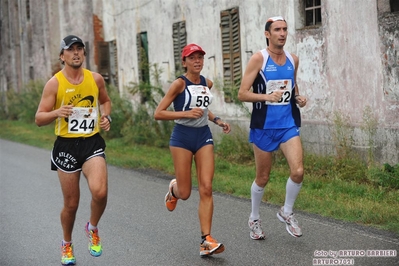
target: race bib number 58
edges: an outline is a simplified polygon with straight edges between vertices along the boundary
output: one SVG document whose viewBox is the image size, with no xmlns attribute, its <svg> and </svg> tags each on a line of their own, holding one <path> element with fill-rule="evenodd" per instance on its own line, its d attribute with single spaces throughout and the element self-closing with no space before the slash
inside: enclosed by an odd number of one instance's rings
<svg viewBox="0 0 399 266">
<path fill-rule="evenodd" d="M 97 123 L 98 115 L 97 108 L 96 108 L 73 107 L 73 113 L 69 116 L 68 123 L 68 133 L 77 134 L 83 134 L 81 133 L 88 134 L 92 132 L 93 132 Z"/>
<path fill-rule="evenodd" d="M 211 104 L 213 97 L 208 87 L 200 85 L 191 85 L 187 87 L 191 95 L 191 99 L 190 108 L 194 108 L 196 107 L 204 109 L 207 109 L 210 104 Z"/>
</svg>

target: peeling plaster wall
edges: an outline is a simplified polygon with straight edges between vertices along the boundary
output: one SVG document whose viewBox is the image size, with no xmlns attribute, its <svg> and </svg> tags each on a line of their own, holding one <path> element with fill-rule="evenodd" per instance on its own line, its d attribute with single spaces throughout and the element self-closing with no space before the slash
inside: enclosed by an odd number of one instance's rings
<svg viewBox="0 0 399 266">
<path fill-rule="evenodd" d="M 381 48 L 383 68 L 383 81 L 382 92 L 386 101 L 389 103 L 387 110 L 389 114 L 387 118 L 389 120 L 394 121 L 393 126 L 399 126 L 399 119 L 397 119 L 397 115 L 399 111 L 399 21 L 398 14 L 386 13 L 388 14 L 382 14 L 379 18 L 379 35 L 381 43 Z M 395 115 L 397 120 L 395 122 Z"/>
<path fill-rule="evenodd" d="M 10 62 L 0 69 L 1 91 L 12 89 L 19 91 L 23 88 L 24 84 L 28 83 L 31 79 L 47 81 L 54 73 L 61 69 L 61 66 L 58 59 L 59 55 L 61 39 L 67 35 L 72 34 L 82 36 L 83 40 L 91 42 L 93 37 L 92 24 L 91 17 L 93 12 L 92 5 L 92 1 L 58 0 L 32 0 L 28 1 L 12 0 L 2 0 L 1 3 L 1 41 L 2 53 L 0 56 L 2 62 Z M 29 7 L 26 3 L 30 3 Z"/>
<path fill-rule="evenodd" d="M 24 12 L 26 1 L 4 0 L 1 4 L 1 61 L 10 62 L 0 69 L 0 80 L 1 92 L 11 88 L 19 90 L 23 83 L 28 82 L 32 66 L 35 79 L 47 79 L 61 67 L 58 61 L 59 45 L 61 38 L 69 34 L 80 35 L 88 44 L 87 66 L 96 71 L 97 66 L 94 60 L 96 38 L 102 33 L 94 32 L 102 28 L 103 32 L 101 37 L 105 41 L 117 40 L 119 89 L 122 94 L 129 82 L 138 82 L 136 34 L 147 31 L 150 63 L 157 63 L 164 71 L 161 77 L 165 91 L 173 78 L 174 62 L 172 32 L 172 23 L 186 20 L 187 42 L 199 43 L 206 50 L 205 64 L 202 74 L 214 81 L 215 99 L 211 110 L 224 118 L 248 128 L 249 119 L 236 105 L 225 102 L 221 84 L 223 74 L 220 24 L 220 11 L 235 7 L 239 7 L 242 68 L 244 72 L 251 54 L 265 47 L 264 24 L 268 17 L 282 15 L 287 19 L 288 33 L 286 49 L 299 56 L 300 62 L 297 80 L 301 94 L 308 96 L 308 105 L 302 109 L 302 139 L 306 151 L 321 154 L 330 154 L 335 152 L 338 143 L 334 140 L 334 133 L 339 125 L 333 123 L 336 115 L 344 117 L 352 127 L 353 147 L 365 155 L 371 150 L 379 162 L 399 163 L 399 149 L 399 13 L 390 13 L 389 0 L 358 0 L 344 1 L 322 0 L 322 25 L 318 27 L 304 27 L 303 6 L 301 1 L 283 0 L 278 1 L 266 0 L 100 0 L 77 1 L 73 0 L 31 0 L 31 20 L 27 20 Z M 364 123 L 378 121 L 376 133 L 370 140 L 368 130 L 362 130 Z M 365 117 L 365 112 L 368 108 L 373 111 Z"/>
<path fill-rule="evenodd" d="M 397 99 L 398 87 L 398 44 L 399 14 L 390 13 L 379 18 L 377 14 L 377 1 L 367 1 L 353 0 L 351 1 L 323 1 L 322 16 L 323 20 L 322 27 L 317 29 L 306 29 L 297 31 L 297 52 L 301 60 L 298 76 L 301 91 L 309 97 L 308 106 L 302 110 L 304 125 L 302 129 L 302 137 L 305 148 L 310 151 L 322 154 L 329 154 L 334 151 L 338 144 L 333 137 L 335 132 L 340 129 L 340 125 L 333 122 L 337 115 L 347 119 L 353 128 L 353 142 L 353 147 L 366 157 L 370 149 L 377 160 L 386 162 L 399 163 L 399 103 Z M 377 121 L 376 135 L 369 137 L 371 129 L 362 130 L 365 124 Z M 367 113 L 367 108 L 371 108 L 372 113 Z"/>
<path fill-rule="evenodd" d="M 58 52 L 56 53 L 57 59 L 59 54 L 60 46 L 61 39 L 68 35 L 76 35 L 82 38 L 83 41 L 89 45 L 86 48 L 89 52 L 86 58 L 86 67 L 92 69 L 90 70 L 96 71 L 97 68 L 94 62 L 93 54 L 94 52 L 94 42 L 93 19 L 93 5 L 94 1 L 92 0 L 85 1 L 69 0 L 58 0 L 58 11 L 59 17 L 58 19 L 60 24 L 58 28 L 53 29 L 53 33 L 55 33 L 57 37 L 56 39 L 57 47 Z M 55 16 L 51 19 L 57 19 Z"/>
<path fill-rule="evenodd" d="M 27 40 L 28 52 L 29 56 L 26 57 L 27 68 L 32 67 L 34 72 L 33 75 L 33 79 L 40 79 L 44 80 L 49 78 L 54 73 L 61 69 L 58 59 L 59 47 L 59 43 L 57 46 L 55 40 L 61 40 L 57 33 L 60 26 L 60 22 L 58 18 L 58 3 L 48 0 L 43 2 L 43 4 L 39 5 L 30 6 L 31 14 L 31 18 L 27 23 L 28 27 L 27 28 L 29 32 Z"/>
<path fill-rule="evenodd" d="M 397 55 L 398 48 L 391 45 L 386 65 L 382 61 L 383 44 L 397 41 L 397 29 L 387 37 L 385 26 L 381 30 L 380 24 L 386 24 L 377 16 L 377 0 L 367 0 L 335 1 L 330 0 L 322 1 L 322 26 L 314 28 L 303 28 L 303 18 L 299 12 L 303 7 L 291 1 L 222 1 L 203 0 L 199 1 L 182 0 L 178 1 L 131 1 L 121 0 L 112 2 L 104 1 L 104 22 L 105 40 L 118 39 L 118 49 L 121 53 L 119 65 L 123 72 L 122 85 L 132 81 L 137 83 L 137 56 L 135 38 L 137 33 L 146 31 L 148 35 L 150 62 L 159 64 L 165 70 L 163 74 L 164 88 L 168 87 L 171 75 L 170 70 L 174 69 L 172 39 L 172 23 L 185 20 L 187 31 L 187 43 L 195 42 L 201 45 L 207 53 L 202 74 L 215 81 L 216 98 L 211 110 L 248 128 L 248 119 L 236 106 L 224 102 L 222 89 L 217 87 L 218 81 L 222 80 L 221 40 L 219 24 L 221 10 L 239 6 L 243 70 L 247 64 L 251 54 L 265 47 L 263 29 L 266 18 L 276 15 L 281 15 L 287 18 L 289 33 L 286 48 L 299 56 L 298 84 L 301 92 L 309 98 L 307 107 L 302 109 L 303 124 L 302 137 L 305 148 L 309 151 L 325 154 L 334 153 L 337 144 L 333 137 L 334 131 L 339 130 L 339 125 L 334 125 L 335 115 L 343 116 L 353 127 L 353 148 L 366 155 L 371 148 L 382 161 L 394 163 L 399 161 L 398 118 L 398 101 L 386 96 L 386 88 L 396 88 L 398 80 L 397 69 L 393 58 Z M 366 120 L 378 120 L 378 131 L 371 141 L 368 137 L 369 132 L 359 129 Z M 367 108 L 373 109 L 371 117 L 363 118 L 364 113 Z M 385 37 L 386 41 L 379 39 L 379 34 Z M 215 59 L 207 59 L 215 55 Z M 376 146 L 370 147 L 371 142 Z"/>
<path fill-rule="evenodd" d="M 173 76 L 174 64 L 172 33 L 172 24 L 181 21 L 186 21 L 187 43 L 193 42 L 199 44 L 206 52 L 205 63 L 202 74 L 214 81 L 213 91 L 217 96 L 214 100 L 213 111 L 231 119 L 247 121 L 247 119 L 241 109 L 234 105 L 225 103 L 222 88 L 218 87 L 223 78 L 223 69 L 221 57 L 222 53 L 220 26 L 220 11 L 239 6 L 242 55 L 243 68 L 247 63 L 251 54 L 265 47 L 264 25 L 267 18 L 278 14 L 285 16 L 294 8 L 289 6 L 290 1 L 272 1 L 266 4 L 262 1 L 252 0 L 247 1 L 233 0 L 203 0 L 199 1 L 181 0 L 174 1 L 164 0 L 143 1 L 137 0 L 131 1 L 117 0 L 115 1 L 104 1 L 104 10 L 102 16 L 106 41 L 117 40 L 119 65 L 120 69 L 120 91 L 124 92 L 124 86 L 130 82 L 138 82 L 138 76 L 136 40 L 136 35 L 141 32 L 147 32 L 149 47 L 149 62 L 158 64 L 163 70 L 164 89 L 167 89 Z M 288 46 L 292 48 L 294 44 L 291 38 L 291 42 Z M 294 27 L 289 33 L 294 35 Z M 215 59 L 208 58 L 215 55 Z"/>
<path fill-rule="evenodd" d="M 399 162 L 399 129 L 398 106 L 399 102 L 385 92 L 387 87 L 386 82 L 390 67 L 383 65 L 383 57 L 381 53 L 384 49 L 380 42 L 385 38 L 391 39 L 393 34 L 387 35 L 388 31 L 379 29 L 379 25 L 383 25 L 397 34 L 399 26 L 389 27 L 386 23 L 378 21 L 376 1 L 357 1 L 326 1 L 323 15 L 323 30 L 324 48 L 319 49 L 315 46 L 318 60 L 325 64 L 325 72 L 320 72 L 320 77 L 325 75 L 327 79 L 320 89 L 328 91 L 321 100 L 316 98 L 316 87 L 311 88 L 313 92 L 310 97 L 310 105 L 315 104 L 317 112 L 308 107 L 304 113 L 305 125 L 303 132 L 305 148 L 316 147 L 311 143 L 307 143 L 308 134 L 318 139 L 320 149 L 324 147 L 323 153 L 331 152 L 337 144 L 332 139 L 333 132 L 339 129 L 339 125 L 331 124 L 336 113 L 348 117 L 351 124 L 354 128 L 353 138 L 354 140 L 353 147 L 365 155 L 371 149 L 375 154 L 375 159 L 393 163 Z M 378 122 L 376 135 L 368 138 L 369 130 L 361 130 L 361 127 L 373 120 Z M 393 59 L 392 54 L 397 54 L 399 48 L 397 45 L 390 54 Z M 370 108 L 374 111 L 365 117 L 366 108 Z M 323 121 L 323 116 L 328 125 L 324 126 L 315 121 Z M 308 65 L 301 64 L 302 69 L 311 69 Z M 390 79 L 398 81 L 399 74 Z M 308 124 L 305 120 L 315 120 Z M 309 42 L 303 42 L 302 45 L 309 45 Z"/>
</svg>

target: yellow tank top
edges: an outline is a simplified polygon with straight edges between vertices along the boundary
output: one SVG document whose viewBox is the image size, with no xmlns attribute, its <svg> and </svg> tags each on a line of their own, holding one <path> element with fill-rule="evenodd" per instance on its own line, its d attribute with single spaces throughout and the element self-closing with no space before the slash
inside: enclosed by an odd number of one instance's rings
<svg viewBox="0 0 399 266">
<path fill-rule="evenodd" d="M 55 125 L 55 135 L 67 138 L 89 137 L 99 132 L 99 116 L 100 118 L 98 102 L 99 90 L 92 74 L 89 70 L 83 68 L 84 76 L 83 80 L 80 84 L 76 85 L 71 84 L 66 78 L 60 70 L 55 76 L 59 83 L 55 108 L 57 109 L 64 105 L 73 105 L 73 113 L 67 118 L 57 118 Z"/>
</svg>

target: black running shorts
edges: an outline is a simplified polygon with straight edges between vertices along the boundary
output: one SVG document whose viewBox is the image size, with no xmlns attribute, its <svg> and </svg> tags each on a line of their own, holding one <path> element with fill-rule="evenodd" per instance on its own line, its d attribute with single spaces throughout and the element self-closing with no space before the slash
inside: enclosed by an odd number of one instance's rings
<svg viewBox="0 0 399 266">
<path fill-rule="evenodd" d="M 100 156 L 105 158 L 105 151 L 106 145 L 104 140 L 99 133 L 87 138 L 82 137 L 76 138 L 69 138 L 57 137 L 53 149 L 51 153 L 51 170 L 56 171 L 58 168 L 64 172 L 71 173 L 81 171 L 83 163 L 89 159 L 96 156 Z"/>
</svg>

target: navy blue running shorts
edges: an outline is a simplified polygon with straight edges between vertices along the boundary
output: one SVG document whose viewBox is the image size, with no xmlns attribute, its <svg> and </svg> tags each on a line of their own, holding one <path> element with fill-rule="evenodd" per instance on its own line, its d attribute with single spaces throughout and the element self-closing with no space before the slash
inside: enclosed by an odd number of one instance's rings
<svg viewBox="0 0 399 266">
<path fill-rule="evenodd" d="M 106 145 L 104 139 L 98 133 L 90 137 L 69 138 L 57 137 L 53 149 L 51 153 L 51 170 L 55 171 L 58 169 L 62 170 L 63 172 L 70 173 L 81 171 L 83 163 L 93 157 L 98 156 L 105 158 L 105 151 Z"/>
<path fill-rule="evenodd" d="M 178 147 L 186 149 L 190 151 L 194 154 L 202 147 L 209 144 L 213 145 L 214 144 L 212 135 L 209 126 L 207 125 L 203 127 L 192 127 L 186 126 L 179 124 L 175 124 L 173 131 L 171 135 L 169 145 L 174 147 Z"/>
</svg>

